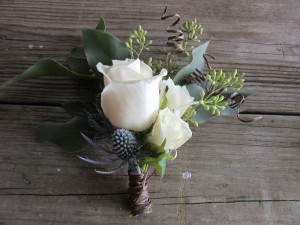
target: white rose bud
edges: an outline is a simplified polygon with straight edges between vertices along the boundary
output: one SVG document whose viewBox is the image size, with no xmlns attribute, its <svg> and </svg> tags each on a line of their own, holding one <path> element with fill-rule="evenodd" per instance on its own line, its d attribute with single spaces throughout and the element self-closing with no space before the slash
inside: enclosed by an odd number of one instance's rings
<svg viewBox="0 0 300 225">
<path fill-rule="evenodd" d="M 101 106 L 105 115 L 112 124 L 116 127 L 136 131 L 142 131 L 150 127 L 156 118 L 158 113 L 160 101 L 159 94 L 159 87 L 163 76 L 167 75 L 167 72 L 164 68 L 158 76 L 152 76 L 152 69 L 144 63 L 139 60 L 140 59 L 134 60 L 127 59 L 124 61 L 113 60 L 113 66 L 107 66 L 100 63 L 97 64 L 97 68 L 104 76 L 104 81 L 105 87 L 101 95 Z"/>
<path fill-rule="evenodd" d="M 172 112 L 169 108 L 165 108 L 159 112 L 158 117 L 153 127 L 152 131 L 147 140 L 150 143 L 160 146 L 166 139 L 166 143 L 164 147 L 167 150 L 176 149 L 182 146 L 186 141 L 192 137 L 192 133 L 190 129 L 188 124 L 181 119 L 180 116 Z"/>
<path fill-rule="evenodd" d="M 170 110 L 177 114 L 177 115 L 182 116 L 189 106 L 191 106 L 194 102 L 194 98 L 190 96 L 190 95 L 186 87 L 187 86 L 183 86 L 175 85 L 172 79 L 169 78 L 168 80 L 162 82 L 161 87 L 162 90 L 164 91 L 167 86 L 168 88 L 166 95 L 168 101 L 167 106 Z"/>
</svg>

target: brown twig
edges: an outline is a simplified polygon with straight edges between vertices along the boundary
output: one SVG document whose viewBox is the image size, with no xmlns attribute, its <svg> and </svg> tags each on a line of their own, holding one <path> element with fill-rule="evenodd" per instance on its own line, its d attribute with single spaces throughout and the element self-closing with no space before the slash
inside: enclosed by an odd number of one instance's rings
<svg viewBox="0 0 300 225">
<path fill-rule="evenodd" d="M 238 111 L 237 118 L 242 122 L 251 122 L 259 120 L 263 117 L 261 116 L 257 116 L 253 118 L 247 119 L 241 118 L 240 115 L 240 110 L 241 106 L 245 101 L 245 97 L 242 95 L 236 92 L 234 92 L 229 98 L 229 105 L 231 108 L 235 108 L 238 107 Z"/>
<path fill-rule="evenodd" d="M 184 40 L 184 35 L 181 29 L 176 28 L 176 25 L 179 23 L 180 19 L 180 15 L 177 13 L 166 15 L 167 10 L 167 6 L 161 16 L 161 20 L 165 20 L 172 17 L 176 17 L 177 18 L 175 22 L 170 25 L 166 30 L 169 33 L 177 33 L 177 35 L 173 35 L 169 37 L 168 38 L 167 45 L 175 48 L 175 50 L 179 53 L 183 52 L 184 50 L 184 48 L 181 42 Z"/>
</svg>

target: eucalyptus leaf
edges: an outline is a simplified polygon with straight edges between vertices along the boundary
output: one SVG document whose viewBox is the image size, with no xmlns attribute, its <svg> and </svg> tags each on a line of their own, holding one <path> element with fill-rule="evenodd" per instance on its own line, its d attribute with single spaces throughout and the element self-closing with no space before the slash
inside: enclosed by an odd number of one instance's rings
<svg viewBox="0 0 300 225">
<path fill-rule="evenodd" d="M 196 84 L 189 84 L 191 85 L 187 85 L 186 87 L 189 92 L 189 93 L 194 99 L 194 101 L 199 101 L 200 99 L 200 93 L 203 89 L 204 91 L 206 90 L 202 87 Z"/>
<path fill-rule="evenodd" d="M 204 123 L 209 120 L 209 119 L 213 117 L 211 110 L 206 110 L 202 107 L 198 109 L 196 114 L 195 116 L 191 118 L 191 120 L 196 122 L 200 124 L 200 123 Z"/>
<path fill-rule="evenodd" d="M 101 17 L 100 17 L 99 21 L 95 29 L 98 30 L 105 32 L 106 27 L 104 19 Z"/>
<path fill-rule="evenodd" d="M 228 89 L 221 94 L 227 98 L 231 96 L 234 92 L 236 92 L 244 96 L 245 98 L 251 95 L 255 95 L 256 93 L 252 90 L 244 88 L 240 89 L 241 90 L 236 90 L 232 88 L 226 88 Z"/>
<path fill-rule="evenodd" d="M 92 137 L 95 132 L 90 126 L 88 122 L 85 118 L 78 116 L 74 116 L 72 119 L 64 123 L 52 122 L 45 122 L 38 127 L 37 132 L 37 136 L 41 139 L 55 144 L 62 148 L 68 152 L 77 152 L 83 150 L 88 144 L 86 140 L 82 137 L 81 132 L 85 133 L 88 136 Z"/>
<path fill-rule="evenodd" d="M 228 105 L 224 108 L 226 109 L 220 111 L 220 115 L 227 116 L 237 115 L 240 112 L 244 111 L 245 109 L 244 107 L 240 107 L 238 110 L 238 107 L 232 108 Z"/>
<path fill-rule="evenodd" d="M 205 62 L 204 58 L 203 57 L 204 53 L 205 53 L 208 46 L 209 42 L 207 42 L 202 45 L 198 46 L 197 48 L 193 49 L 192 54 L 192 58 L 191 62 L 180 70 L 176 75 L 173 80 L 175 84 L 179 84 L 185 79 L 193 72 L 197 69 L 201 71 L 202 72 L 204 68 Z"/>
<path fill-rule="evenodd" d="M 213 116 L 210 110 L 205 110 L 205 109 L 201 107 L 201 108 L 197 110 L 197 112 L 195 116 L 190 119 L 198 123 L 203 123 L 209 120 Z M 202 90 L 206 90 L 204 88 L 196 84 L 189 84 L 191 85 L 187 85 L 186 87 L 189 92 L 189 93 L 193 98 L 194 96 L 194 101 L 199 101 L 200 99 L 200 93 Z"/>
<path fill-rule="evenodd" d="M 51 59 L 46 59 L 41 61 L 40 61 L 35 64 L 31 66 L 21 74 L 12 78 L 0 85 L 0 91 L 8 86 L 27 80 L 32 79 L 33 79 L 45 76 L 63 76 L 76 78 L 79 76 L 78 75 L 62 65 Z"/>
<path fill-rule="evenodd" d="M 72 71 L 73 71 L 80 74 L 85 74 L 89 75 L 90 73 L 90 67 L 87 61 L 85 53 L 83 47 L 76 47 L 72 49 L 68 57 L 69 65 Z"/>
<path fill-rule="evenodd" d="M 190 119 L 198 123 L 203 123 L 207 121 L 211 118 L 213 117 L 211 110 L 206 110 L 202 107 L 198 109 L 196 114 L 195 116 Z M 200 99 L 200 93 L 203 89 L 205 92 L 205 89 L 204 88 L 200 86 L 195 84 L 191 84 L 186 86 L 189 93 L 193 98 L 194 96 L 194 101 L 199 101 Z M 237 115 L 238 113 L 238 108 L 231 108 L 228 104 L 223 111 L 222 109 L 220 112 L 220 115 L 227 116 Z M 242 106 L 239 111 L 241 112 L 245 110 L 244 109 Z M 228 102 L 229 104 L 229 99 Z"/>
<path fill-rule="evenodd" d="M 89 64 L 95 74 L 100 78 L 102 78 L 101 73 L 96 69 L 96 65 L 100 62 L 106 65 L 111 65 L 113 60 L 124 60 L 131 57 L 128 50 L 125 46 L 120 40 L 113 36 L 103 32 L 99 30 L 87 29 L 83 29 L 82 33 L 83 37 L 84 50 Z"/>
</svg>

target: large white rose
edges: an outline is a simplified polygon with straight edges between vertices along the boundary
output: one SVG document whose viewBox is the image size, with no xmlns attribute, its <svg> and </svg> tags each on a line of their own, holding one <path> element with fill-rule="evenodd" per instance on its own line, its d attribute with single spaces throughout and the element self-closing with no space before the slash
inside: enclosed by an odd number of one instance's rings
<svg viewBox="0 0 300 225">
<path fill-rule="evenodd" d="M 112 124 L 116 127 L 136 131 L 142 131 L 150 127 L 156 118 L 158 113 L 160 101 L 159 94 L 159 88 L 163 76 L 167 75 L 167 72 L 164 68 L 158 76 L 152 76 L 152 69 L 140 60 L 126 59 L 125 61 L 113 60 L 113 66 L 107 66 L 100 63 L 97 64 L 97 68 L 104 76 L 104 81 L 105 87 L 101 95 L 101 106 L 105 115 Z"/>
<path fill-rule="evenodd" d="M 190 96 L 190 95 L 186 87 L 187 86 L 183 86 L 175 85 L 172 79 L 169 78 L 168 80 L 162 82 L 161 87 L 162 92 L 164 92 L 167 86 L 167 88 L 168 88 L 166 93 L 167 103 L 167 107 L 172 111 L 177 114 L 177 115 L 182 116 L 189 106 L 191 106 L 194 102 L 194 98 Z"/>
<path fill-rule="evenodd" d="M 166 139 L 165 149 L 168 150 L 172 149 L 176 149 L 182 146 L 186 141 L 192 137 L 192 133 L 190 129 L 188 124 L 181 119 L 180 116 L 171 111 L 168 107 L 159 111 L 158 117 L 153 127 L 152 131 L 147 140 L 148 142 L 160 146 Z"/>
</svg>

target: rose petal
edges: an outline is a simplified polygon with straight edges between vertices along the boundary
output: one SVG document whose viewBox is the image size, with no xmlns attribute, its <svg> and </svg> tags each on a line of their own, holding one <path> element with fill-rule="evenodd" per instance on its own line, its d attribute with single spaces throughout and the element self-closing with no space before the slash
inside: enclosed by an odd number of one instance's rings
<svg viewBox="0 0 300 225">
<path fill-rule="evenodd" d="M 115 66 L 125 66 L 133 62 L 134 61 L 136 60 L 134 59 L 130 59 L 126 58 L 125 60 L 112 60 L 112 65 Z"/>
<path fill-rule="evenodd" d="M 143 78 L 147 78 L 153 76 L 152 69 L 146 64 L 142 62 L 140 64 L 140 73 L 145 77 Z"/>
<path fill-rule="evenodd" d="M 138 131 L 142 131 L 148 128 L 154 121 L 157 115 L 159 107 L 159 85 L 162 79 L 163 75 L 159 75 L 144 80 L 129 82 L 123 83 L 125 82 L 110 81 L 112 82 L 107 86 L 104 89 L 101 96 L 101 106 L 106 116 L 109 120 L 115 127 L 122 128 L 130 130 Z"/>
<path fill-rule="evenodd" d="M 194 98 L 190 96 L 189 92 L 188 91 L 185 86 L 183 86 L 175 85 L 172 79 L 169 78 L 167 81 L 164 81 L 168 87 L 168 92 L 167 90 L 166 96 L 168 100 L 168 108 L 176 113 L 177 115 L 182 116 L 187 109 L 187 108 L 193 104 L 194 100 Z"/>
<path fill-rule="evenodd" d="M 153 127 L 151 134 L 147 140 L 149 142 L 160 146 L 166 139 L 166 143 L 164 147 L 167 150 L 172 149 L 176 149 L 182 146 L 186 141 L 192 137 L 192 133 L 190 129 L 188 124 L 181 119 L 177 114 L 173 113 L 170 109 L 166 108 L 165 109 L 160 111 L 157 119 Z"/>
<path fill-rule="evenodd" d="M 129 68 L 136 72 L 137 73 L 141 74 L 141 72 L 140 67 L 141 67 L 140 65 L 141 63 L 139 59 L 137 59 L 133 61 L 128 65 L 128 69 Z"/>
</svg>

